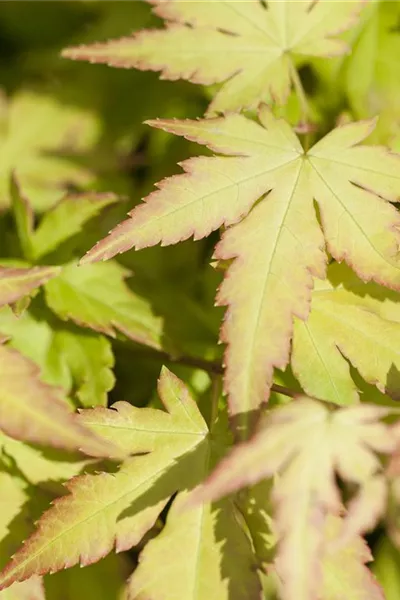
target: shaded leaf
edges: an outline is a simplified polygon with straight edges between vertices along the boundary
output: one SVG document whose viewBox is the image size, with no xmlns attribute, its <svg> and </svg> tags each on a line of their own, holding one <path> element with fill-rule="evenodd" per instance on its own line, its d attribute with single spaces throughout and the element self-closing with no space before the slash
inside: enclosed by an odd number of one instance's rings
<svg viewBox="0 0 400 600">
<path fill-rule="evenodd" d="M 345 64 L 345 87 L 352 111 L 356 118 L 367 118 L 379 114 L 379 121 L 377 129 L 374 133 L 374 139 L 382 143 L 390 142 L 394 137 L 400 133 L 400 114 L 398 106 L 398 99 L 400 91 L 400 66 L 396 58 L 400 51 L 400 39 L 398 27 L 400 12 L 398 3 L 389 1 L 371 3 L 370 15 L 356 40 L 351 54 Z"/>
<path fill-rule="evenodd" d="M 187 389 L 176 377 L 164 369 L 159 382 L 159 394 L 168 412 L 150 408 L 139 409 L 121 401 L 111 410 L 100 408 L 82 412 L 81 418 L 86 426 L 107 440 L 112 439 L 122 451 L 134 452 L 138 454 L 126 461 L 118 472 L 83 476 L 66 483 L 71 494 L 56 500 L 53 506 L 41 519 L 36 532 L 17 553 L 1 575 L 1 588 L 30 576 L 31 571 L 50 572 L 78 563 L 84 565 L 97 561 L 115 546 L 117 551 L 125 550 L 138 543 L 142 537 L 152 526 L 163 507 L 175 491 L 189 489 L 202 480 L 225 446 L 227 434 L 225 421 L 209 436 L 207 427 Z M 204 513 L 195 512 L 181 523 L 175 516 L 185 496 L 177 496 L 169 524 L 161 535 L 174 538 L 187 535 L 184 523 L 188 519 L 199 545 L 198 574 L 203 572 L 203 559 L 209 564 L 208 554 L 216 561 L 211 572 L 209 584 L 196 588 L 196 572 L 186 572 L 186 563 L 182 562 L 174 567 L 182 570 L 183 591 L 189 593 L 191 598 L 207 599 L 211 590 L 218 590 L 219 598 L 232 598 L 228 589 L 233 586 L 234 598 L 247 598 L 249 589 L 259 596 L 260 590 L 258 578 L 254 568 L 250 544 L 235 518 L 232 505 L 223 501 L 218 510 L 204 507 Z M 157 547 L 164 544 L 162 536 L 158 544 L 149 545 L 143 556 L 143 566 L 140 570 L 141 583 L 133 578 L 132 587 L 151 585 L 147 576 L 147 552 L 158 552 Z M 190 536 L 186 538 L 188 544 L 193 544 L 194 540 Z M 233 556 L 237 557 L 234 563 L 226 559 Z M 227 547 L 229 540 L 236 542 Z M 237 568 L 239 556 L 241 569 Z"/>
<path fill-rule="evenodd" d="M 67 328 L 55 323 L 50 313 L 38 311 L 37 305 L 33 305 L 32 311 L 26 311 L 19 319 L 7 308 L 0 309 L 0 331 L 5 334 L 11 346 L 36 363 L 40 368 L 43 381 L 50 384 L 62 387 L 66 394 L 83 406 L 89 407 L 97 405 L 107 405 L 107 392 L 113 387 L 114 379 L 112 368 L 114 364 L 114 360 L 110 342 L 103 336 L 71 326 Z"/>
<path fill-rule="evenodd" d="M 391 299 L 391 293 L 373 284 L 367 284 L 360 280 L 344 265 L 333 264 L 328 270 L 328 279 L 323 282 L 317 282 L 312 297 L 312 308 L 309 317 L 305 322 L 295 318 L 291 363 L 294 372 L 302 387 L 309 394 L 339 404 L 354 404 L 359 398 L 357 388 L 351 376 L 348 360 L 368 383 L 376 385 L 381 392 L 394 387 L 390 380 L 392 372 L 400 372 L 400 312 L 398 303 Z"/>
<path fill-rule="evenodd" d="M 225 500 L 213 505 L 201 506 L 182 514 L 180 507 L 186 496 L 179 495 L 169 511 L 166 525 L 161 533 L 147 544 L 140 556 L 138 566 L 129 583 L 129 599 L 134 600 L 144 600 L 148 598 L 156 598 L 160 600 L 179 600 L 183 598 L 190 600 L 233 600 L 262 599 L 259 580 L 254 574 L 254 560 L 245 534 L 238 524 L 232 501 Z M 165 561 L 165 557 L 172 552 L 182 560 Z M 156 567 L 157 577 L 153 576 Z"/>
<path fill-rule="evenodd" d="M 284 582 L 283 597 L 287 600 L 309 600 L 318 598 L 318 592 L 324 578 L 320 557 L 326 546 L 324 535 L 327 514 L 341 514 L 342 502 L 339 491 L 335 483 L 335 474 L 363 489 L 378 477 L 382 469 L 376 453 L 391 453 L 397 442 L 388 427 L 379 422 L 379 418 L 388 414 L 388 409 L 372 405 L 365 405 L 332 411 L 323 404 L 306 398 L 302 398 L 270 412 L 265 421 L 264 425 L 252 439 L 236 447 L 227 458 L 223 460 L 205 483 L 192 493 L 191 504 L 213 500 L 268 477 L 277 476 L 273 491 L 275 532 L 279 539 L 277 562 L 280 575 Z M 344 522 L 344 528 L 354 535 L 374 525 L 379 515 L 376 510 L 372 510 L 370 520 L 360 519 L 351 510 Z M 376 499 L 365 496 L 362 514 L 368 513 L 368 497 L 370 508 L 376 507 Z"/>
<path fill-rule="evenodd" d="M 10 188 L 11 204 L 12 208 L 19 241 L 24 258 L 30 262 L 32 259 L 32 237 L 34 226 L 34 216 L 32 208 L 26 198 L 22 195 L 15 177 L 11 177 Z"/>
<path fill-rule="evenodd" d="M 0 399 L 0 428 L 11 437 L 70 450 L 81 450 L 85 452 L 108 456 L 113 454 L 114 446 L 98 438 L 80 423 L 64 401 L 61 389 L 51 387 L 40 380 L 38 367 L 13 349 L 0 345 L 0 378 L 1 382 Z"/>
<path fill-rule="evenodd" d="M 49 211 L 44 216 L 34 233 L 32 240 L 33 253 L 35 260 L 39 259 L 55 250 L 61 244 L 81 231 L 83 226 L 91 219 L 96 216 L 106 207 L 116 202 L 119 199 L 113 194 L 107 194 L 85 193 L 66 196 Z"/>
<path fill-rule="evenodd" d="M 156 348 L 160 347 L 161 327 L 161 319 L 156 317 L 146 301 L 130 291 L 123 279 L 130 273 L 115 262 L 102 265 L 92 265 L 81 268 L 74 264 L 66 266 L 53 284 L 45 287 L 46 300 L 49 307 L 62 319 L 68 320 L 114 337 L 117 330 L 133 340 Z"/>
<path fill-rule="evenodd" d="M 6 126 L 0 131 L 0 205 L 4 207 L 10 203 L 9 190 L 9 176 L 14 171 L 22 189 L 31 202 L 35 209 L 44 209 L 64 197 L 67 184 L 78 186 L 86 185 L 95 179 L 90 170 L 63 157 L 62 153 L 68 147 L 68 157 L 75 153 L 79 154 L 93 144 L 97 138 L 99 125 L 95 117 L 87 110 L 71 107 L 46 94 L 22 91 L 13 96 L 3 117 Z"/>
<path fill-rule="evenodd" d="M 328 546 L 322 558 L 322 578 L 319 596 L 322 600 L 365 600 L 385 600 L 383 591 L 373 575 L 364 564 L 372 560 L 372 555 L 366 543 L 360 536 L 356 536 L 348 543 L 335 548 L 335 542 L 341 538 L 341 530 L 343 523 L 340 518 L 329 517 L 325 527 L 325 536 Z"/>
</svg>

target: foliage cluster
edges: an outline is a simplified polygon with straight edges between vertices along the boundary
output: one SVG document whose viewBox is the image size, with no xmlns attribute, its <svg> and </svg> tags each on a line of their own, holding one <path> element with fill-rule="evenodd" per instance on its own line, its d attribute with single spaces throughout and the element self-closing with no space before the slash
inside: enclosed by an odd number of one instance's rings
<svg viewBox="0 0 400 600">
<path fill-rule="evenodd" d="M 25 2 L 0 4 L 1 75 L 0 136 L 0 600 L 250 600 L 397 600 L 400 595 L 400 216 L 396 204 L 400 198 L 400 3 L 383 0 L 215 0 L 211 1 L 151 0 L 145 2 Z"/>
</svg>

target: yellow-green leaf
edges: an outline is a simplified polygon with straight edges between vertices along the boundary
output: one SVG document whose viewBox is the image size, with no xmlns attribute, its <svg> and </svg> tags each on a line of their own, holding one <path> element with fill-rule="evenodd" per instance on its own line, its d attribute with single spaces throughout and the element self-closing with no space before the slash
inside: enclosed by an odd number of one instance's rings
<svg viewBox="0 0 400 600">
<path fill-rule="evenodd" d="M 400 289 L 400 269 L 397 250 L 400 240 L 400 215 L 391 203 L 400 197 L 400 156 L 379 148 L 359 144 L 373 130 L 374 122 L 352 123 L 336 128 L 309 150 L 305 151 L 291 129 L 284 121 L 274 118 L 264 105 L 259 112 L 260 124 L 238 115 L 197 121 L 153 121 L 152 125 L 196 141 L 225 156 L 203 157 L 182 163 L 186 173 L 166 180 L 113 231 L 85 256 L 84 263 L 107 259 L 133 247 L 137 249 L 158 244 L 172 244 L 190 237 L 198 239 L 223 226 L 227 227 L 214 255 L 220 260 L 233 261 L 218 292 L 217 303 L 228 307 L 220 338 L 228 345 L 225 360 L 225 390 L 229 395 L 231 414 L 248 420 L 248 414 L 268 398 L 274 368 L 284 369 L 288 362 L 294 317 L 307 320 L 314 278 L 325 278 L 325 247 L 338 262 L 346 261 L 363 281 L 373 280 L 392 289 Z M 319 207 L 317 216 L 314 200 Z"/>
<path fill-rule="evenodd" d="M 64 50 L 63 56 L 74 59 L 107 64 L 117 67 L 161 71 L 164 79 L 186 79 L 194 83 L 208 84 L 226 82 L 213 100 L 209 112 L 214 113 L 258 106 L 259 102 L 272 98 L 281 103 L 285 101 L 290 89 L 294 57 L 300 56 L 333 56 L 346 52 L 347 46 L 334 35 L 352 26 L 362 5 L 358 0 L 347 2 L 331 2 L 306 0 L 299 2 L 283 0 L 265 5 L 257 0 L 238 2 L 234 0 L 214 0 L 209 3 L 154 0 L 150 0 L 156 7 L 156 13 L 166 19 L 168 28 L 161 30 L 144 30 L 132 37 Z"/>
</svg>

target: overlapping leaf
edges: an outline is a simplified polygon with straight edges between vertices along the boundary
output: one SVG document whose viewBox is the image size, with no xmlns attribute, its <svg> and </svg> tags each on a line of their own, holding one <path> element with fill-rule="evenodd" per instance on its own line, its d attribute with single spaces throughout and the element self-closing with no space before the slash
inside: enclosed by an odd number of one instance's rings
<svg viewBox="0 0 400 600">
<path fill-rule="evenodd" d="M 162 320 L 153 314 L 147 302 L 129 290 L 124 280 L 130 272 L 114 261 L 103 265 L 89 265 L 81 268 L 74 264 L 65 266 L 60 276 L 55 279 L 53 285 L 45 286 L 46 301 L 49 307 L 62 319 L 68 320 L 114 337 L 117 330 L 135 341 L 157 348 L 161 346 L 162 326 Z"/>
<path fill-rule="evenodd" d="M 346 52 L 348 46 L 334 36 L 352 25 L 356 19 L 362 3 L 357 1 L 335 3 L 322 0 L 295 2 L 288 0 L 270 3 L 266 6 L 259 0 L 240 2 L 232 0 L 215 0 L 211 3 L 151 0 L 156 6 L 156 13 L 165 18 L 168 24 L 165 30 L 143 30 L 134 36 L 104 43 L 67 49 L 62 53 L 65 57 L 103 63 L 118 67 L 134 67 L 144 70 L 162 71 L 162 78 L 174 80 L 180 78 L 196 83 L 206 84 L 226 82 L 214 99 L 210 107 L 210 112 L 236 110 L 245 107 L 253 107 L 271 97 L 279 102 L 284 102 L 290 89 L 294 56 L 333 56 Z"/>
<path fill-rule="evenodd" d="M 77 563 L 84 565 L 97 561 L 115 546 L 118 551 L 124 550 L 139 542 L 144 533 L 152 526 L 160 512 L 174 492 L 191 488 L 204 478 L 215 458 L 224 448 L 226 433 L 219 439 L 208 435 L 207 427 L 188 391 L 178 379 L 164 370 L 159 383 L 160 395 L 168 412 L 154 409 L 137 409 L 124 402 L 118 403 L 110 410 L 102 408 L 82 412 L 81 421 L 98 435 L 117 444 L 121 452 L 138 453 L 123 464 L 118 472 L 81 476 L 67 483 L 70 494 L 55 501 L 53 506 L 38 523 L 38 529 L 13 558 L 0 577 L 1 588 L 30 577 L 32 573 L 52 572 Z M 254 568 L 250 544 L 234 516 L 234 507 L 230 501 L 224 501 L 222 515 L 219 507 L 203 507 L 189 518 L 188 525 L 195 538 L 188 537 L 184 522 L 178 523 L 174 514 L 178 509 L 182 497 L 178 495 L 172 506 L 170 521 L 158 542 L 147 548 L 151 555 L 164 545 L 164 538 L 185 540 L 193 569 L 188 573 L 185 562 L 181 561 L 174 568 L 178 596 L 181 590 L 188 599 L 207 600 L 211 597 L 246 599 L 250 589 L 257 598 L 261 590 Z M 158 583 L 149 581 L 146 552 L 137 578 L 132 580 L 133 597 L 139 597 Z M 207 572 L 208 582 L 197 583 L 212 561 L 212 572 Z M 224 540 L 231 541 L 226 550 Z M 235 589 L 231 596 L 230 585 Z"/>
<path fill-rule="evenodd" d="M 39 287 L 58 274 L 60 270 L 58 267 L 44 267 L 18 268 L 4 267 L 0 266 L 0 306 L 13 303 L 27 295 L 34 290 Z"/>
<path fill-rule="evenodd" d="M 39 312 L 37 307 L 34 303 L 33 312 L 29 310 L 18 318 L 7 306 L 0 311 L 0 331 L 9 341 L 9 345 L 37 364 L 41 371 L 41 377 L 46 383 L 62 387 L 65 393 L 83 406 L 90 407 L 98 405 L 107 405 L 107 392 L 111 390 L 114 384 L 114 378 L 112 370 L 114 359 L 110 342 L 104 336 L 87 331 L 81 330 L 76 327 L 62 327 L 52 320 L 52 315 L 46 311 Z"/>
<path fill-rule="evenodd" d="M 353 123 L 337 128 L 305 153 L 289 126 L 277 119 L 264 107 L 259 114 L 261 125 L 237 115 L 200 121 L 155 121 L 153 125 L 197 141 L 226 156 L 192 159 L 183 163 L 186 174 L 173 177 L 159 184 L 160 189 L 130 213 L 130 217 L 88 253 L 84 262 L 109 258 L 132 247 L 141 248 L 159 243 L 171 244 L 192 236 L 197 240 L 223 225 L 229 226 L 216 250 L 217 259 L 236 259 L 229 268 L 217 298 L 218 304 L 229 306 L 221 336 L 227 344 L 225 388 L 229 394 L 231 414 L 244 413 L 258 407 L 268 396 L 274 367 L 284 368 L 287 363 L 294 316 L 305 320 L 308 314 L 314 277 L 324 278 L 325 272 L 324 244 L 337 261 L 345 260 L 363 280 L 374 280 L 396 289 L 400 287 L 400 270 L 397 258 L 400 218 L 397 211 L 387 200 L 396 201 L 400 194 L 400 157 L 379 148 L 358 145 L 372 130 L 373 122 Z M 321 226 L 313 203 L 314 198 L 318 204 Z"/>
<path fill-rule="evenodd" d="M 200 506 L 193 510 L 182 513 L 180 509 L 186 497 L 180 494 L 173 504 L 169 512 L 166 525 L 161 534 L 147 544 L 140 557 L 139 565 L 129 582 L 129 597 L 133 600 L 142 600 L 153 597 L 159 600 L 177 600 L 181 598 L 192 600 L 246 599 L 248 598 L 261 599 L 259 582 L 256 574 L 251 575 L 251 571 L 255 569 L 255 561 L 249 549 L 249 542 L 243 530 L 238 526 L 237 517 L 229 500 L 210 505 Z M 181 560 L 164 560 L 171 553 L 176 556 L 182 556 Z M 157 564 L 157 577 L 153 576 Z M 168 587 L 164 584 L 168 581 Z"/>
<path fill-rule="evenodd" d="M 39 225 L 32 236 L 32 252 L 34 261 L 40 259 L 55 250 L 64 242 L 82 231 L 82 227 L 91 219 L 96 216 L 108 206 L 116 202 L 119 199 L 113 194 L 85 193 L 83 194 L 67 195 L 49 211 L 45 214 Z"/>
<path fill-rule="evenodd" d="M 237 446 L 198 490 L 193 492 L 191 503 L 214 500 L 245 486 L 275 475 L 277 479 L 273 492 L 275 511 L 274 528 L 279 540 L 277 562 L 280 575 L 284 582 L 284 600 L 311 600 L 318 598 L 323 573 L 320 557 L 325 545 L 324 530 L 328 513 L 341 514 L 342 501 L 335 483 L 335 472 L 343 479 L 359 486 L 360 492 L 352 501 L 358 503 L 357 511 L 350 510 L 340 537 L 352 540 L 356 534 L 372 527 L 379 515 L 376 511 L 376 498 L 362 492 L 376 482 L 381 496 L 385 489 L 379 486 L 381 466 L 376 453 L 391 453 L 397 441 L 388 428 L 377 420 L 388 412 L 384 408 L 373 405 L 365 405 L 332 411 L 323 404 L 306 397 L 270 412 L 263 427 L 250 441 Z"/>
<path fill-rule="evenodd" d="M 317 282 L 312 297 L 312 310 L 306 322 L 295 319 L 291 361 L 292 367 L 302 387 L 308 394 L 339 404 L 351 404 L 357 401 L 358 395 L 357 387 L 352 378 L 347 360 L 358 370 L 365 381 L 376 385 L 383 392 L 395 393 L 398 386 L 400 367 L 400 313 L 397 295 L 374 284 L 361 282 L 345 265 L 334 264 L 328 270 L 328 279 L 323 282 Z"/>
<path fill-rule="evenodd" d="M 21 92 L 13 96 L 2 116 L 0 139 L 0 203 L 2 207 L 9 205 L 10 198 L 9 189 L 9 177 L 14 170 L 24 190 L 35 208 L 43 210 L 58 201 L 64 196 L 68 185 L 82 186 L 94 181 L 94 174 L 87 168 L 68 160 L 74 153 L 78 154 L 92 146 L 99 134 L 99 124 L 93 114 L 86 110 L 70 107 L 43 93 Z M 69 156 L 64 159 L 63 152 Z"/>
<path fill-rule="evenodd" d="M 7 434 L 18 439 L 49 445 L 70 450 L 79 450 L 101 456 L 111 456 L 115 450 L 114 445 L 98 438 L 87 428 L 82 425 L 72 413 L 63 399 L 61 390 L 50 386 L 40 380 L 38 367 L 13 349 L 0 344 L 0 427 Z"/>
<path fill-rule="evenodd" d="M 341 533 L 344 527 L 343 520 L 337 517 L 329 516 L 325 526 L 324 534 L 328 546 L 323 555 L 321 562 L 322 572 L 319 598 L 326 600 L 370 600 L 384 600 L 384 593 L 375 578 L 365 564 L 372 561 L 372 555 L 366 543 L 360 536 L 355 536 L 346 546 L 340 543 Z"/>
</svg>

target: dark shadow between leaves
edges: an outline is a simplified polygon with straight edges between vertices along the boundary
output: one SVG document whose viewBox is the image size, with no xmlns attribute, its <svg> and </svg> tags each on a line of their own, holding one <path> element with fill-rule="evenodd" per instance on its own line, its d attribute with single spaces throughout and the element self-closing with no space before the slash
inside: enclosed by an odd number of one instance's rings
<svg viewBox="0 0 400 600">
<path fill-rule="evenodd" d="M 393 400 L 398 401 L 400 400 L 400 372 L 394 364 L 392 364 L 387 374 L 386 383 L 386 392 Z"/>
</svg>

